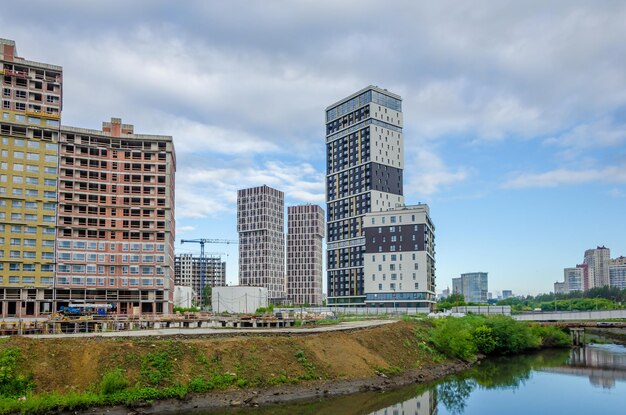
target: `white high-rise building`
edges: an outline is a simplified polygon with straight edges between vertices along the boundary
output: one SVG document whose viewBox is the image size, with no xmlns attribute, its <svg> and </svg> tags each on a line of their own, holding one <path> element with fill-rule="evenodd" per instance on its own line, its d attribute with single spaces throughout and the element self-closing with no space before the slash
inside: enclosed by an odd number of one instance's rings
<svg viewBox="0 0 626 415">
<path fill-rule="evenodd" d="M 584 283 L 584 269 L 580 267 L 573 268 L 564 268 L 564 280 L 565 286 L 564 290 L 568 293 L 579 291 L 583 291 Z"/>
<path fill-rule="evenodd" d="M 590 288 L 602 287 L 610 285 L 609 271 L 610 257 L 610 249 L 603 246 L 599 246 L 595 249 L 589 249 L 585 251 L 584 262 L 588 267 L 589 270 Z"/>
<path fill-rule="evenodd" d="M 237 208 L 237 228 L 239 235 L 239 281 L 241 285 L 267 288 L 269 301 L 275 303 L 283 303 L 286 297 L 285 257 L 284 216 L 284 193 L 264 185 L 238 191 Z"/>
<path fill-rule="evenodd" d="M 322 265 L 323 258 L 322 243 L 324 235 L 324 210 L 319 206 L 313 205 L 288 206 L 287 261 L 287 297 L 289 302 L 298 305 L 306 304 L 315 305 L 322 305 L 323 298 L 322 293 L 323 276 Z"/>
</svg>

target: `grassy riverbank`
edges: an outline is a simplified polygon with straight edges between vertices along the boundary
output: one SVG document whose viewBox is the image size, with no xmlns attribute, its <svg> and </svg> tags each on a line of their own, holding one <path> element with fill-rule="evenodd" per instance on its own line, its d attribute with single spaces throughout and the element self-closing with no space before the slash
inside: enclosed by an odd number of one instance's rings
<svg viewBox="0 0 626 415">
<path fill-rule="evenodd" d="M 365 330 L 297 336 L 269 336 L 199 337 L 118 339 L 98 338 L 66 339 L 61 338 L 41 340 L 15 337 L 2 340 L 0 346 L 0 413 L 39 413 L 113 405 L 137 406 L 163 399 L 187 399 L 196 394 L 214 393 L 225 390 L 243 390 L 322 381 L 336 382 L 400 374 L 417 369 L 425 373 L 450 363 L 451 358 L 472 359 L 476 353 L 486 353 L 485 344 L 500 344 L 511 333 L 501 328 L 513 323 L 512 330 L 521 329 L 513 322 L 472 317 L 466 319 L 437 321 L 409 320 Z M 524 325 L 525 329 L 533 331 L 524 347 L 512 349 L 511 353 L 542 346 L 550 336 Z M 491 353 L 507 353 L 503 348 L 494 347 Z M 471 344 L 467 350 L 453 346 L 462 343 Z M 457 338 L 451 342 L 442 341 L 444 337 Z"/>
</svg>

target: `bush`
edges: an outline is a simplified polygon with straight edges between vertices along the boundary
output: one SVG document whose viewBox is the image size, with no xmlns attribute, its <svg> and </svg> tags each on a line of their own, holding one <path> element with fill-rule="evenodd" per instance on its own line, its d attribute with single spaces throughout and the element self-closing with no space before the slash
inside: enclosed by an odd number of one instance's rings
<svg viewBox="0 0 626 415">
<path fill-rule="evenodd" d="M 34 383 L 30 376 L 26 376 L 17 372 L 17 363 L 20 356 L 20 349 L 10 348 L 0 352 L 0 396 L 9 397 L 17 397 L 25 394 L 34 388 Z"/>
<path fill-rule="evenodd" d="M 566 347 L 570 346 L 571 341 L 568 335 L 561 329 L 557 327 L 551 326 L 545 326 L 535 325 L 531 327 L 531 331 L 538 337 L 541 339 L 541 347 Z"/>
<path fill-rule="evenodd" d="M 105 395 L 109 395 L 123 390 L 127 388 L 129 384 L 123 373 L 122 369 L 116 368 L 104 374 L 100 383 L 100 392 Z"/>
<path fill-rule="evenodd" d="M 540 338 L 532 333 L 528 324 L 524 322 L 519 322 L 509 317 L 503 316 L 492 316 L 485 320 L 485 324 L 492 329 L 494 338 L 496 342 L 494 352 L 501 354 L 517 353 L 527 349 L 531 349 L 539 347 L 541 343 Z"/>
<path fill-rule="evenodd" d="M 435 321 L 435 327 L 432 332 L 430 340 L 438 350 L 448 356 L 462 359 L 468 361 L 475 359 L 475 355 L 477 351 L 476 347 L 472 339 L 472 318 L 461 318 L 447 317 L 447 318 Z"/>
<path fill-rule="evenodd" d="M 493 330 L 489 327 L 483 324 L 475 328 L 472 332 L 472 339 L 478 351 L 485 354 L 489 354 L 493 352 L 496 347 L 496 342 L 493 335 Z"/>
</svg>

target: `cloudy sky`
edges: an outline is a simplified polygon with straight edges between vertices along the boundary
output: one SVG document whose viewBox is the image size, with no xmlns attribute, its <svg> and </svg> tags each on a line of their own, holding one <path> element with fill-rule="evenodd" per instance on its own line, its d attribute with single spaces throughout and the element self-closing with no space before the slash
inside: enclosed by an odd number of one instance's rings
<svg viewBox="0 0 626 415">
<path fill-rule="evenodd" d="M 553 282 L 563 278 L 563 268 L 581 262 L 584 250 L 601 244 L 611 248 L 612 257 L 626 254 L 626 3 L 622 1 L 474 1 L 470 2 L 356 1 L 119 1 L 54 1 L 6 2 L 0 13 L 0 37 L 16 40 L 19 54 L 28 59 L 64 66 L 63 124 L 98 129 L 103 121 L 115 116 L 135 125 L 135 132 L 173 135 L 177 153 L 176 213 L 178 238 L 236 238 L 236 189 L 265 184 L 284 190 L 288 204 L 324 202 L 324 110 L 327 105 L 368 85 L 378 85 L 402 96 L 405 125 L 405 193 L 407 203 L 428 202 L 436 227 L 438 288 L 444 288 L 462 272 L 489 271 L 491 292 L 509 288 L 521 294 L 551 291 Z M 228 282 L 235 283 L 237 276 L 236 245 L 210 245 L 211 251 L 228 253 Z M 197 247 L 185 244 L 184 251 L 197 251 Z"/>
</svg>

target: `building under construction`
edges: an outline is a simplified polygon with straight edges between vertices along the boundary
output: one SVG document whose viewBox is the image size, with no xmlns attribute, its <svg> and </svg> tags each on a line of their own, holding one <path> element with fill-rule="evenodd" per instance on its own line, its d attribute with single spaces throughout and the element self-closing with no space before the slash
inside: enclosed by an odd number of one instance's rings
<svg viewBox="0 0 626 415">
<path fill-rule="evenodd" d="M 197 306 L 201 304 L 200 296 L 202 295 L 201 280 L 202 274 L 201 257 L 190 254 L 181 254 L 175 256 L 175 285 L 180 286 L 192 287 L 194 294 L 194 304 Z M 204 287 L 214 287 L 225 286 L 226 278 L 226 262 L 221 260 L 220 256 L 210 255 L 204 257 Z"/>
</svg>

